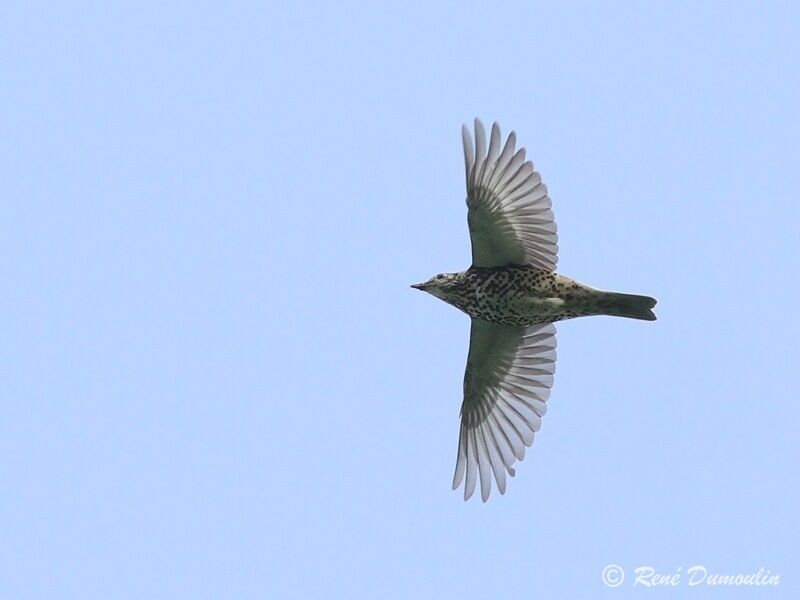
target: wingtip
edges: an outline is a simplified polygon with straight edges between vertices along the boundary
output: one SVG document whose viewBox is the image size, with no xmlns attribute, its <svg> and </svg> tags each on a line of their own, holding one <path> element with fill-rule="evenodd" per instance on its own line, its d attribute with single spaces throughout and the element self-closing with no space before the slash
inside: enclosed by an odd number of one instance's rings
<svg viewBox="0 0 800 600">
<path fill-rule="evenodd" d="M 501 139 L 502 141 L 499 124 L 495 121 L 492 125 L 488 155 L 488 160 L 493 163 L 496 161 L 500 153 Z"/>
</svg>

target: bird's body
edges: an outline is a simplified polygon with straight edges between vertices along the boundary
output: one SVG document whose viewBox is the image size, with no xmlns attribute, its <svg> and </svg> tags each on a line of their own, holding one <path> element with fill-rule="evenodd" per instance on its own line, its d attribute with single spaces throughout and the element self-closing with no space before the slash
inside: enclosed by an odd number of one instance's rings
<svg viewBox="0 0 800 600">
<path fill-rule="evenodd" d="M 453 489 L 465 481 L 464 499 L 470 498 L 479 478 L 482 500 L 488 500 L 493 479 L 502 495 L 506 489 L 506 475 L 514 476 L 514 463 L 523 459 L 526 447 L 530 446 L 545 414 L 555 369 L 555 321 L 593 315 L 611 315 L 651 321 L 656 318 L 652 311 L 657 301 L 651 297 L 598 290 L 556 273 L 557 234 L 548 191 L 530 161 L 525 161 L 525 149 L 515 150 L 516 137 L 513 131 L 502 145 L 498 124 L 493 125 L 488 147 L 482 123 L 475 119 L 475 147 L 466 126 L 462 129 L 467 189 L 468 222 L 472 248 L 472 266 L 464 272 L 440 274 L 414 287 L 436 296 L 471 316 L 470 346 L 464 378 L 459 443 Z"/>
<path fill-rule="evenodd" d="M 443 294 L 434 294 L 471 316 L 493 324 L 525 326 L 549 323 L 583 316 L 600 315 L 626 316 L 654 321 L 654 316 L 650 310 L 655 303 L 653 298 L 598 290 L 562 275 L 532 266 L 507 266 L 503 267 L 480 268 L 472 267 L 466 271 L 447 275 L 451 280 Z"/>
</svg>

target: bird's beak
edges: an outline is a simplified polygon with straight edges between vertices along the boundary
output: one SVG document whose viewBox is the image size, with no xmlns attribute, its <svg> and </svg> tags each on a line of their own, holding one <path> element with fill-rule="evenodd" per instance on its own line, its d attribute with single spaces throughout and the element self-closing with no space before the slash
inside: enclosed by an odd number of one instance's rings
<svg viewBox="0 0 800 600">
<path fill-rule="evenodd" d="M 418 284 L 413 284 L 409 287 L 415 288 L 413 289 L 423 290 L 425 289 L 425 285 L 424 283 L 420 283 Z"/>
</svg>

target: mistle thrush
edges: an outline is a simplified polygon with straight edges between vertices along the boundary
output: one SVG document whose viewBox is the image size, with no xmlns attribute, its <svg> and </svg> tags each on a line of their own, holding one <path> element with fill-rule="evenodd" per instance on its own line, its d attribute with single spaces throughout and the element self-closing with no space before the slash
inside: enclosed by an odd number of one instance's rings
<svg viewBox="0 0 800 600">
<path fill-rule="evenodd" d="M 514 476 L 514 462 L 522 460 L 544 416 L 555 370 L 556 346 L 554 322 L 583 316 L 608 315 L 655 321 L 655 298 L 598 290 L 556 273 L 557 251 L 557 230 L 546 186 L 530 161 L 526 161 L 524 148 L 515 151 L 516 137 L 513 131 L 502 146 L 499 125 L 493 124 L 487 149 L 483 124 L 475 119 L 475 148 L 466 125 L 462 129 L 466 174 L 468 221 L 472 250 L 472 266 L 464 272 L 439 274 L 413 288 L 427 291 L 471 316 L 470 346 L 464 379 L 459 442 L 453 490 L 465 479 L 464 500 L 471 498 L 479 477 L 483 502 L 490 496 L 492 477 L 502 495 L 506 488 L 506 474 Z"/>
</svg>

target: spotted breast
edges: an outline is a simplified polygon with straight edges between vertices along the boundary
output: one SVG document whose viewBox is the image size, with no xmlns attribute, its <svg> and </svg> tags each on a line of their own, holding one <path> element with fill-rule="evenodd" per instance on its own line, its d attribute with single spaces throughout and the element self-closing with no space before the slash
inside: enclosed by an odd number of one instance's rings
<svg viewBox="0 0 800 600">
<path fill-rule="evenodd" d="M 498 324 L 511 325 L 530 325 L 554 322 L 593 313 L 595 303 L 591 301 L 596 290 L 564 276 L 531 266 L 509 266 L 492 268 L 472 268 L 464 272 L 458 295 L 452 299 L 452 303 L 472 317 Z"/>
</svg>

